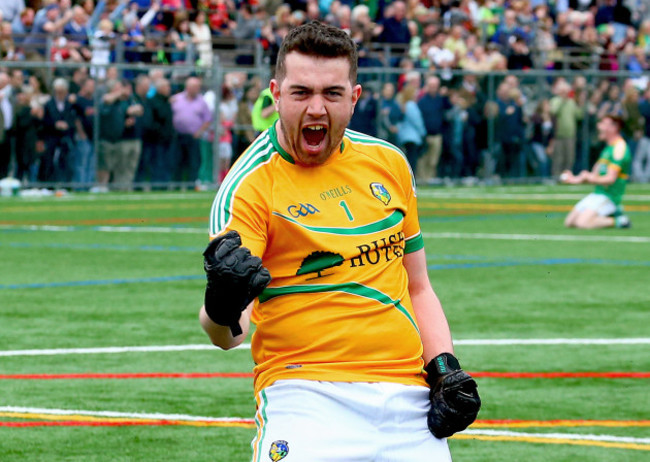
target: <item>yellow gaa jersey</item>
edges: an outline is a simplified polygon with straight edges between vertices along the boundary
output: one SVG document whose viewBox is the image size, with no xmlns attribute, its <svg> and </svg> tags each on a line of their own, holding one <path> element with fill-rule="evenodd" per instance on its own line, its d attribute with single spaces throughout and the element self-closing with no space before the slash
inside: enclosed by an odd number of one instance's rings
<svg viewBox="0 0 650 462">
<path fill-rule="evenodd" d="M 423 376 L 422 344 L 408 291 L 408 278 L 403 263 L 404 254 L 423 248 L 423 241 L 418 222 L 415 185 L 409 165 L 401 152 L 387 142 L 346 129 L 341 146 L 324 164 L 313 167 L 296 165 L 292 157 L 279 145 L 275 125 L 258 137 L 231 169 L 217 193 L 210 216 L 211 239 L 229 230 L 238 230 L 245 246 L 262 259 L 273 279 L 255 303 L 252 319 L 257 327 L 252 338 L 252 352 L 255 363 L 255 392 L 281 379 L 297 379 L 352 382 L 394 382 L 413 385 L 426 385 Z"/>
</svg>

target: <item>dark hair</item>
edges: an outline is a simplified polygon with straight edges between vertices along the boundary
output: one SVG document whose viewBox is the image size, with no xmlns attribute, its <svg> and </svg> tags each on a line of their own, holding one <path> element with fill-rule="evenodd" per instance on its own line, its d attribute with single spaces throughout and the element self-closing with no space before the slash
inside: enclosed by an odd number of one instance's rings
<svg viewBox="0 0 650 462">
<path fill-rule="evenodd" d="M 619 131 L 621 131 L 622 130 L 624 126 L 624 122 L 623 118 L 619 115 L 618 114 L 610 113 L 611 114 L 607 114 L 601 119 L 609 119 L 616 125 L 617 125 Z"/>
<path fill-rule="evenodd" d="M 313 21 L 292 29 L 283 40 L 278 55 L 275 74 L 277 80 L 282 80 L 286 73 L 285 62 L 287 53 L 296 52 L 313 57 L 334 58 L 347 58 L 350 66 L 349 77 L 352 83 L 356 84 L 358 55 L 356 45 L 346 32 L 336 27 L 316 21 Z"/>
</svg>

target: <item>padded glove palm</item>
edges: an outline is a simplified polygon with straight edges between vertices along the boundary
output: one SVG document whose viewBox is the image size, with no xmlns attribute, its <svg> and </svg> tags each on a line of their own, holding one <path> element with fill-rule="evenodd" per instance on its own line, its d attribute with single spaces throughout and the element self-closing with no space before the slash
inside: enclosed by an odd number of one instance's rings
<svg viewBox="0 0 650 462">
<path fill-rule="evenodd" d="M 431 408 L 428 414 L 428 427 L 432 434 L 438 438 L 445 438 L 465 429 L 476 419 L 481 405 L 481 401 L 477 391 L 477 384 L 471 376 L 461 369 L 457 359 L 449 353 L 443 353 L 432 360 L 425 368 L 428 374 L 427 381 L 431 388 L 430 394 Z"/>
<path fill-rule="evenodd" d="M 252 255 L 249 249 L 241 246 L 241 239 L 237 231 L 230 231 L 212 240 L 204 252 L 204 269 L 206 273 L 207 281 L 205 293 L 205 310 L 210 319 L 217 324 L 230 327 L 233 336 L 240 335 L 242 331 L 239 322 L 239 318 L 250 302 L 258 296 L 271 280 L 270 272 L 263 266 L 260 258 Z"/>
</svg>

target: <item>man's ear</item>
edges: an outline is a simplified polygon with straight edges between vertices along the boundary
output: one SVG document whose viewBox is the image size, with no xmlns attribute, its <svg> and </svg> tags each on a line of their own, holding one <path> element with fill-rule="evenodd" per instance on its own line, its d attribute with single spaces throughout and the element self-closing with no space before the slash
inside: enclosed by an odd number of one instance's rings
<svg viewBox="0 0 650 462">
<path fill-rule="evenodd" d="M 358 84 L 353 87 L 352 92 L 352 101 L 353 107 L 357 102 L 360 97 L 362 92 L 362 88 L 360 84 Z"/>
<path fill-rule="evenodd" d="M 278 103 L 280 96 L 280 84 L 276 79 L 272 79 L 269 84 L 269 88 L 272 94 L 276 111 L 279 111 L 278 104 Z"/>
</svg>

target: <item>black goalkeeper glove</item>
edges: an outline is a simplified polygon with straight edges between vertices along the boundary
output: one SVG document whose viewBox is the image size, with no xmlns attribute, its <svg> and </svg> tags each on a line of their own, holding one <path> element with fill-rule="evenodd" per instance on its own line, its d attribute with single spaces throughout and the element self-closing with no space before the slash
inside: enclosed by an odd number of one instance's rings
<svg viewBox="0 0 650 462">
<path fill-rule="evenodd" d="M 425 369 L 428 374 L 427 381 L 431 389 L 430 394 L 431 408 L 428 414 L 428 428 L 436 438 L 445 438 L 465 429 L 476 419 L 481 405 L 481 401 L 477 391 L 477 384 L 471 376 L 461 369 L 458 361 L 451 353 L 442 353 L 428 363 Z"/>
<path fill-rule="evenodd" d="M 242 331 L 239 322 L 241 314 L 252 300 L 256 298 L 270 282 L 271 278 L 269 271 L 263 266 L 260 258 L 252 255 L 249 249 L 241 246 L 241 239 L 237 231 L 231 231 L 212 240 L 204 252 L 204 267 L 207 279 L 205 294 L 205 311 L 209 318 L 217 324 L 230 327 L 233 336 L 241 335 Z"/>
</svg>

